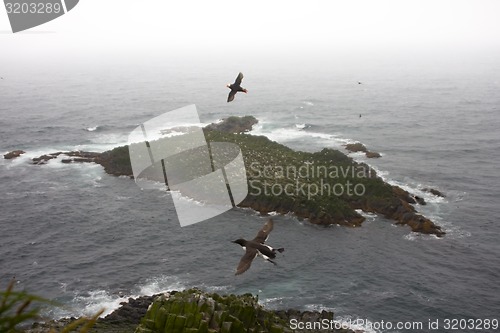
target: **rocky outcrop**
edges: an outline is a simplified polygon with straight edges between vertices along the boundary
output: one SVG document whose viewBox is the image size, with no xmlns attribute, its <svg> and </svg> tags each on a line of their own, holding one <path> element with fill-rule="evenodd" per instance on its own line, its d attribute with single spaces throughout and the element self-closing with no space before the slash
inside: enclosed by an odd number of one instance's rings
<svg viewBox="0 0 500 333">
<path fill-rule="evenodd" d="M 158 297 L 152 304 L 134 333 L 161 333 L 165 332 L 174 333 L 258 333 L 274 333 L 303 332 L 299 330 L 291 330 L 290 319 L 301 320 L 311 322 L 325 319 L 333 323 L 334 313 L 325 311 L 321 312 L 302 312 L 294 310 L 282 311 L 272 311 L 264 309 L 258 302 L 258 298 L 250 294 L 238 295 L 221 295 L 214 293 L 207 293 L 197 289 L 192 289 L 179 292 L 171 292 Z M 337 330 L 332 323 L 332 329 L 321 330 L 323 332 L 353 332 L 346 329 Z M 310 330 L 306 332 L 315 332 Z"/>
<path fill-rule="evenodd" d="M 129 298 L 127 302 L 122 302 L 119 308 L 114 311 L 103 318 L 99 318 L 95 324 L 91 327 L 90 333 L 133 333 L 146 313 L 149 306 L 160 294 L 149 296 L 143 296 L 136 298 Z M 25 333 L 69 332 L 67 328 L 71 325 L 74 326 L 78 318 L 71 317 L 73 318 L 63 318 L 58 320 L 54 320 L 46 322 L 37 322 L 32 324 L 30 328 L 23 331 Z M 84 332 L 75 329 L 70 332 Z"/>
<path fill-rule="evenodd" d="M 221 120 L 221 122 L 211 124 L 205 127 L 205 129 L 211 131 L 213 130 L 228 133 L 242 133 L 247 132 L 252 130 L 253 125 L 257 124 L 258 120 L 252 116 L 248 116 L 240 117 L 232 116 Z"/>
<path fill-rule="evenodd" d="M 123 146 L 102 153 L 78 151 L 63 152 L 59 152 L 43 155 L 32 159 L 33 164 L 41 165 L 45 164 L 52 159 L 58 158 L 60 156 L 64 156 L 61 160 L 62 163 L 88 163 L 93 162 L 102 165 L 107 173 L 116 176 L 131 176 L 133 175 L 127 146 Z"/>
<path fill-rule="evenodd" d="M 354 227 L 360 226 L 364 222 L 365 218 L 357 213 L 355 210 L 351 210 L 346 214 L 345 210 L 331 211 L 322 209 L 318 210 L 311 209 L 311 203 L 306 200 L 294 199 L 294 198 L 274 196 L 266 197 L 248 195 L 237 207 L 250 208 L 264 215 L 274 212 L 285 215 L 284 214 L 292 213 L 300 219 L 307 219 L 310 223 L 320 225 L 331 225 L 333 224 Z"/>
<path fill-rule="evenodd" d="M 381 156 L 381 154 L 377 152 L 374 152 L 368 151 L 366 152 L 365 153 L 366 157 L 369 158 L 380 158 Z"/>
<path fill-rule="evenodd" d="M 382 156 L 379 154 L 381 153 L 368 151 L 368 149 L 362 144 L 358 142 L 359 143 L 354 143 L 346 144 L 345 147 L 348 151 L 353 152 L 364 152 L 367 158 L 378 158 Z"/>
<path fill-rule="evenodd" d="M 427 218 L 417 213 L 413 205 L 416 202 L 412 196 L 406 191 L 394 185 L 392 188 L 394 194 L 394 198 L 385 198 L 367 197 L 353 203 L 353 206 L 366 212 L 371 212 L 379 214 L 389 219 L 395 220 L 397 225 L 407 225 L 415 232 L 427 234 L 432 234 L 442 238 L 445 233 L 440 227 Z"/>
<path fill-rule="evenodd" d="M 131 165 L 128 146 L 121 146 L 123 147 L 118 147 L 111 150 L 101 153 L 99 157 L 94 161 L 103 166 L 106 173 L 117 176 L 125 176 L 133 178 L 133 173 Z"/>
<path fill-rule="evenodd" d="M 215 293 L 208 293 L 194 288 L 189 290 L 179 291 L 171 291 L 164 294 L 149 296 L 143 296 L 135 299 L 131 298 L 110 314 L 103 318 L 98 319 L 89 332 L 94 333 L 153 333 L 158 332 L 179 333 L 230 333 L 234 332 L 285 333 L 291 332 L 298 333 L 353 333 L 355 332 L 335 321 L 334 313 L 330 311 L 302 311 L 294 309 L 282 310 L 269 310 L 258 304 L 258 297 L 249 294 L 237 295 L 222 295 Z M 33 323 L 30 328 L 23 331 L 25 333 L 63 332 L 78 320 L 77 318 L 63 318 L 65 319 Z M 298 322 L 312 325 L 321 322 L 329 326 L 319 329 L 294 329 L 292 324 Z"/>
<path fill-rule="evenodd" d="M 425 188 L 423 189 L 421 190 L 427 192 L 428 192 L 436 196 L 444 198 L 447 196 L 440 191 L 432 188 Z"/>
<path fill-rule="evenodd" d="M 57 152 L 43 155 L 32 159 L 32 163 L 38 165 L 45 164 L 52 159 L 58 158 L 61 155 L 68 157 L 61 160 L 62 163 L 72 163 L 76 162 L 79 163 L 83 163 L 96 162 L 99 157 L 100 157 L 101 153 L 78 151 L 72 151 L 68 152 Z"/>
<path fill-rule="evenodd" d="M 34 164 L 41 165 L 46 164 L 49 160 L 57 158 L 63 152 L 55 152 L 57 153 L 45 154 L 38 157 L 32 158 L 33 165 Z"/>
<path fill-rule="evenodd" d="M 4 157 L 4 159 L 12 159 L 16 158 L 25 153 L 25 151 L 21 150 L 15 150 L 3 155 Z"/>
</svg>

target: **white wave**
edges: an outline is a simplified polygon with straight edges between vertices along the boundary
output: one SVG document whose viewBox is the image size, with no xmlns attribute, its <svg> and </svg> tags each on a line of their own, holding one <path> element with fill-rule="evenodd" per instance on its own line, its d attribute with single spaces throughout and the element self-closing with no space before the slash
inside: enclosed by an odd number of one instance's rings
<svg viewBox="0 0 500 333">
<path fill-rule="evenodd" d="M 231 289 L 230 286 L 219 286 L 207 285 L 202 283 L 202 284 L 199 285 L 199 288 L 208 292 L 220 293 L 221 292 L 223 293 L 228 291 Z"/>
<path fill-rule="evenodd" d="M 319 132 L 305 131 L 301 128 L 299 128 L 302 124 L 287 128 L 279 127 L 281 128 L 269 128 L 268 123 L 260 121 L 259 126 L 254 126 L 250 133 L 254 135 L 260 135 L 265 136 L 271 140 L 281 143 L 286 143 L 292 141 L 299 141 L 309 140 L 313 143 L 322 147 L 339 148 L 348 143 L 352 142 L 352 140 L 342 138 L 335 134 L 330 134 Z M 304 127 L 308 127 L 305 123 Z"/>
<path fill-rule="evenodd" d="M 414 241 L 419 237 L 419 233 L 414 232 L 410 232 L 410 233 L 402 237 L 405 239 L 409 241 Z"/>
<path fill-rule="evenodd" d="M 347 328 L 352 330 L 356 332 L 373 333 L 381 333 L 382 331 L 374 329 L 374 323 L 368 320 L 359 317 L 345 316 L 340 316 L 335 318 L 338 320 L 334 320 L 343 328 Z"/>
<path fill-rule="evenodd" d="M 88 127 L 84 129 L 89 132 L 93 132 L 97 130 L 99 127 L 100 126 L 95 126 L 91 127 Z"/>
<path fill-rule="evenodd" d="M 276 309 L 281 308 L 289 302 L 286 301 L 292 301 L 297 297 L 291 296 L 284 296 L 280 297 L 271 297 L 260 299 L 259 299 L 258 303 L 264 307 L 268 309 Z M 260 289 L 259 292 L 263 292 Z"/>
<path fill-rule="evenodd" d="M 303 101 L 302 103 L 309 106 L 314 106 L 314 103 L 309 101 Z"/>
<path fill-rule="evenodd" d="M 139 286 L 139 296 L 148 296 L 166 292 L 174 290 L 183 290 L 189 287 L 185 283 L 181 282 L 180 278 L 176 276 L 161 275 L 161 276 L 151 278 L 146 280 L 146 281 L 143 285 Z"/>
<path fill-rule="evenodd" d="M 259 121 L 259 123 L 253 125 L 252 130 L 249 132 L 253 132 L 257 133 L 263 129 L 262 121 Z M 255 134 L 258 135 L 260 134 Z"/>
<path fill-rule="evenodd" d="M 128 137 L 128 133 L 104 133 L 90 139 L 90 144 L 81 145 L 82 150 L 100 151 L 109 150 L 117 147 L 122 146 L 127 144 Z"/>
<path fill-rule="evenodd" d="M 295 125 L 297 129 L 303 130 L 302 129 L 306 128 L 306 124 L 304 123 L 302 124 L 297 124 Z"/>
<path fill-rule="evenodd" d="M 331 307 L 325 306 L 322 304 L 307 304 L 304 306 L 306 310 L 312 311 L 316 311 L 320 312 L 324 310 L 325 311 L 335 312 L 336 310 L 335 308 Z"/>
<path fill-rule="evenodd" d="M 332 328 L 339 330 L 343 329 L 346 330 L 352 330 L 356 332 L 377 333 L 381 331 L 373 330 L 373 323 L 365 319 L 361 320 L 358 316 L 357 318 L 348 316 L 344 317 L 340 317 L 335 315 L 333 323 L 328 322 L 327 327 Z M 333 312 L 335 313 L 337 309 L 319 304 L 307 304 L 305 306 L 306 310 L 320 312 L 324 310 L 327 311 Z"/>
<path fill-rule="evenodd" d="M 211 123 L 188 123 L 174 122 L 176 123 L 161 125 L 163 126 L 154 129 L 147 132 L 147 141 L 153 141 L 170 137 L 184 135 L 200 129 L 210 124 Z M 134 135 L 130 136 L 131 133 L 124 133 L 121 135 L 126 136 L 124 144 L 131 144 L 145 141 L 142 132 L 135 131 Z"/>
<path fill-rule="evenodd" d="M 369 212 L 364 212 L 364 211 L 360 209 L 356 209 L 355 211 L 362 216 L 366 218 L 366 219 L 371 221 L 376 219 L 378 216 L 377 214 Z"/>
<path fill-rule="evenodd" d="M 85 316 L 92 316 L 102 310 L 104 310 L 100 317 L 104 317 L 119 308 L 123 302 L 128 302 L 129 298 L 137 298 L 143 296 L 149 296 L 174 290 L 182 290 L 186 289 L 186 285 L 182 283 L 178 277 L 174 276 L 168 276 L 164 275 L 146 280 L 144 284 L 138 286 L 138 292 L 125 295 L 122 293 L 111 293 L 107 290 L 99 289 L 86 292 L 76 292 L 74 297 L 68 305 L 62 308 L 51 310 L 50 316 L 56 318 L 80 317 Z M 61 289 L 66 290 L 66 284 L 61 284 Z"/>
<path fill-rule="evenodd" d="M 111 294 L 105 290 L 93 290 L 88 292 L 77 292 L 76 295 L 69 304 L 62 308 L 57 308 L 52 310 L 51 317 L 58 318 L 81 317 L 88 317 L 93 316 L 103 309 L 104 311 L 100 317 L 104 317 L 120 307 L 120 303 L 128 301 L 128 297 L 118 294 Z M 66 288 L 66 286 L 62 286 L 62 288 Z"/>
<path fill-rule="evenodd" d="M 170 193 L 173 199 L 186 203 L 194 204 L 200 207 L 206 206 L 207 205 L 203 202 L 199 201 L 187 196 L 181 195 L 183 194 L 179 191 L 177 191 L 171 190 Z"/>
<path fill-rule="evenodd" d="M 430 219 L 440 226 L 446 233 L 446 239 L 460 239 L 470 237 L 471 233 L 467 230 L 452 221 L 442 218 L 439 214 L 439 212 L 435 212 L 437 213 L 427 215 Z"/>
</svg>

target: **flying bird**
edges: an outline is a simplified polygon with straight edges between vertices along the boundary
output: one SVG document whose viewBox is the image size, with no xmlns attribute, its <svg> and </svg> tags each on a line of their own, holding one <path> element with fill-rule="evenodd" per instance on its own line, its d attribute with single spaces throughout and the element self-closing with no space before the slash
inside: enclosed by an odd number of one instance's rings
<svg viewBox="0 0 500 333">
<path fill-rule="evenodd" d="M 241 259 L 236 270 L 235 275 L 239 275 L 243 273 L 249 269 L 254 258 L 259 255 L 264 259 L 276 265 L 275 261 L 271 261 L 276 257 L 276 251 L 282 253 L 284 250 L 284 248 L 275 249 L 268 245 L 264 244 L 268 238 L 270 233 L 273 229 L 273 220 L 269 219 L 253 240 L 246 240 L 241 238 L 232 242 L 240 245 L 245 251 L 245 253 Z"/>
<path fill-rule="evenodd" d="M 247 93 L 247 89 L 241 87 L 241 82 L 243 78 L 243 74 L 240 72 L 237 77 L 234 83 L 232 84 L 228 84 L 225 86 L 232 90 L 229 93 L 228 97 L 227 102 L 229 102 L 233 101 L 235 96 L 237 92 L 242 92 Z"/>
</svg>

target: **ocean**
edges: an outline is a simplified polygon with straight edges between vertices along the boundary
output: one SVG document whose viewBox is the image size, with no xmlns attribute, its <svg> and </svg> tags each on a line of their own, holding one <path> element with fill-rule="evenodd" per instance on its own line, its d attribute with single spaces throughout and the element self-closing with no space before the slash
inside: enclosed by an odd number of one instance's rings
<svg viewBox="0 0 500 333">
<path fill-rule="evenodd" d="M 17 288 L 63 303 L 62 307 L 44 310 L 46 315 L 53 318 L 93 314 L 103 307 L 109 313 L 130 297 L 193 287 L 223 293 L 257 293 L 260 303 L 271 309 L 333 310 L 340 321 L 355 321 L 368 332 L 404 332 L 395 323 L 440 321 L 440 332 L 450 331 L 443 326 L 447 320 L 500 320 L 500 225 L 496 222 L 500 192 L 500 134 L 500 58 L 491 57 L 484 61 L 395 64 L 385 62 L 379 66 L 306 68 L 280 66 L 265 70 L 254 64 L 240 69 L 233 65 L 226 67 L 216 62 L 182 67 L 156 63 L 79 64 L 72 66 L 7 69 L 0 84 L 1 154 L 20 148 L 27 153 L 14 160 L 0 159 L 0 282 L 4 289 L 13 277 Z M 141 190 L 130 178 L 107 175 L 99 164 L 63 164 L 57 158 L 44 165 L 32 165 L 29 159 L 51 152 L 77 150 L 101 152 L 127 143 L 128 134 L 138 125 L 162 113 L 195 103 L 204 125 L 232 115 L 254 115 L 259 121 L 250 134 L 262 135 L 297 150 L 317 151 L 327 147 L 345 151 L 343 144 L 359 141 L 383 157 L 371 160 L 358 153 L 349 155 L 372 166 L 387 181 L 425 198 L 427 205 L 416 208 L 443 228 L 447 235 L 441 238 L 419 234 L 382 217 L 368 213 L 361 228 L 315 226 L 292 215 L 274 215 L 275 226 L 268 243 L 287 250 L 277 258 L 278 267 L 257 259 L 249 271 L 239 277 L 233 274 L 243 250 L 229 241 L 242 237 L 251 238 L 268 218 L 248 209 L 234 209 L 204 222 L 181 228 L 168 192 Z M 239 70 L 246 74 L 242 84 L 250 93 L 237 95 L 234 102 L 226 103 L 228 90 L 224 86 L 235 78 Z M 446 194 L 445 199 L 425 192 L 423 188 L 434 188 Z M 393 327 L 381 327 L 380 322 L 393 323 Z"/>
</svg>

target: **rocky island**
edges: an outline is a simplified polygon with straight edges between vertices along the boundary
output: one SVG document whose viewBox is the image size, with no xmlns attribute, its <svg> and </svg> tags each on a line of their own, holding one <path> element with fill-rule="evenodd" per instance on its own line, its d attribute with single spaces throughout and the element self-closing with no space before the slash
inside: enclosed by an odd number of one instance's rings
<svg viewBox="0 0 500 333">
<path fill-rule="evenodd" d="M 340 151 L 326 148 L 317 152 L 295 151 L 264 136 L 256 136 L 247 133 L 257 121 L 253 116 L 230 117 L 218 123 L 205 127 L 204 132 L 207 142 L 227 142 L 237 144 L 242 152 L 247 175 L 249 192 L 247 196 L 238 206 L 251 208 L 263 214 L 274 212 L 283 214 L 292 213 L 299 218 L 308 219 L 312 224 L 327 225 L 335 224 L 353 227 L 359 227 L 366 218 L 359 212 L 376 213 L 394 221 L 400 225 L 407 225 L 415 232 L 435 235 L 441 238 L 445 233 L 439 226 L 417 212 L 415 205 L 425 205 L 424 199 L 411 194 L 399 187 L 390 185 L 377 176 L 376 172 L 366 164 L 357 162 Z M 62 163 L 94 162 L 102 165 L 106 173 L 117 176 L 126 176 L 133 177 L 128 146 L 122 146 L 102 153 L 84 152 L 58 152 L 32 159 L 34 164 L 42 164 L 62 154 Z M 348 148 L 352 151 L 368 151 L 360 144 Z"/>
</svg>

